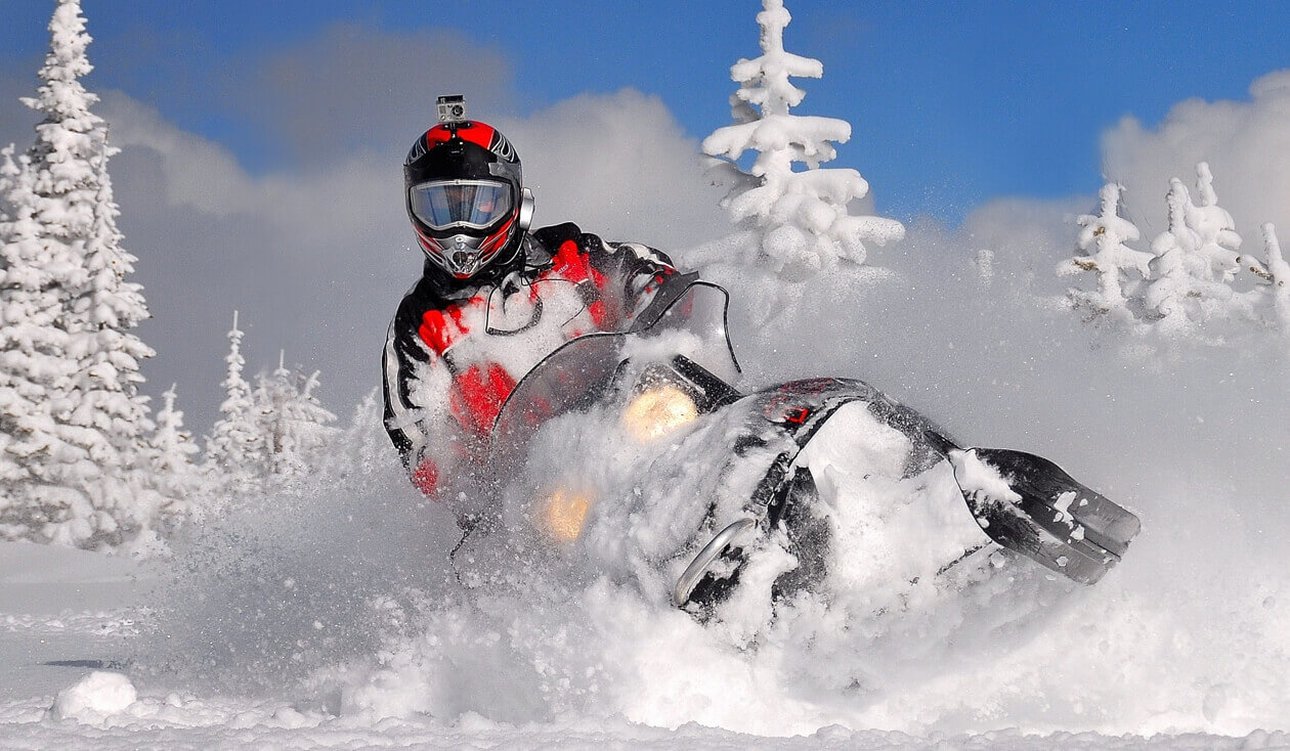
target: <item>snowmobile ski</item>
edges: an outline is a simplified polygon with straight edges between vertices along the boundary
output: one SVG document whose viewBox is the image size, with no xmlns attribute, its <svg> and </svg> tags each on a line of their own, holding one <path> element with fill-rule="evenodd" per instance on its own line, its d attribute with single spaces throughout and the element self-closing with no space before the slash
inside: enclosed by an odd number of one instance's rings
<svg viewBox="0 0 1290 751">
<path fill-rule="evenodd" d="M 998 472 L 1011 494 L 994 493 L 960 482 L 965 500 L 983 531 L 1001 546 L 1020 553 L 1056 572 L 1083 584 L 1094 584 L 1124 555 L 1131 540 L 1140 530 L 1140 521 L 1137 516 L 1075 480 L 1054 463 L 1036 455 L 1005 449 L 950 450 L 948 455 L 956 468 L 956 479 L 966 456 L 971 456 Z"/>
</svg>

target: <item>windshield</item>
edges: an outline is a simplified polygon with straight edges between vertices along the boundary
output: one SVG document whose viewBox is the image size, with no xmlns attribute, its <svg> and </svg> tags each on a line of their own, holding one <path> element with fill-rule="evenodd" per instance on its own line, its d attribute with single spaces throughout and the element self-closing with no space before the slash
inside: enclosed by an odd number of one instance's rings
<svg viewBox="0 0 1290 751">
<path fill-rule="evenodd" d="M 693 275 L 675 278 L 661 289 L 653 302 L 637 319 L 629 333 L 607 332 L 589 334 L 570 341 L 545 358 L 521 380 L 503 406 L 492 431 L 495 448 L 522 445 L 548 418 L 592 405 L 624 360 L 667 363 L 678 353 L 724 380 L 733 380 L 740 372 L 727 337 L 726 325 L 727 291 L 714 284 L 696 281 Z"/>
</svg>

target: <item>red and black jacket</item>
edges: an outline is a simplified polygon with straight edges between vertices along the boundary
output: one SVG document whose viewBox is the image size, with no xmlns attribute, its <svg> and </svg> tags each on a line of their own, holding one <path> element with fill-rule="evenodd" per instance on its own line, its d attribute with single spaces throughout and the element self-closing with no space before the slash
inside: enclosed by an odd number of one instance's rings
<svg viewBox="0 0 1290 751">
<path fill-rule="evenodd" d="M 636 243 L 610 243 L 567 223 L 533 231 L 524 238 L 521 257 L 509 268 L 496 269 L 464 286 L 446 280 L 431 268 L 403 298 L 390 327 L 383 357 L 385 426 L 415 485 L 428 495 L 435 496 L 480 464 L 492 423 L 516 383 L 538 361 L 561 344 L 586 332 L 623 330 L 650 300 L 658 286 L 676 271 L 666 254 Z"/>
</svg>

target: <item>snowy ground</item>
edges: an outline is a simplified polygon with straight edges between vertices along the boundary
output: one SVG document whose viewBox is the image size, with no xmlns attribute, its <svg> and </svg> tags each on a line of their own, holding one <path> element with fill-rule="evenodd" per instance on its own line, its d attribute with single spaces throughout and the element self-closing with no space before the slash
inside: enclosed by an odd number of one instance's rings
<svg viewBox="0 0 1290 751">
<path fill-rule="evenodd" d="M 1257 731 L 1238 737 L 1198 733 L 1115 736 L 1088 732 L 1029 735 L 1017 729 L 947 735 L 857 730 L 834 724 L 790 739 L 753 736 L 687 722 L 673 728 L 631 722 L 621 717 L 566 715 L 533 722 L 502 722 L 471 712 L 445 719 L 419 714 L 378 719 L 362 714 L 338 714 L 290 700 L 154 690 L 149 678 L 136 675 L 126 666 L 151 618 L 143 606 L 157 582 L 145 569 L 126 560 L 71 550 L 7 542 L 0 546 L 0 666 L 0 746 L 7 749 L 148 748 L 346 748 L 415 746 L 429 748 L 597 748 L 617 744 L 648 748 L 955 749 L 1241 749 L 1290 747 L 1290 734 Z M 117 680 L 104 680 L 104 670 Z"/>
<path fill-rule="evenodd" d="M 309 488 L 276 493 L 212 525 L 167 561 L 146 564 L 81 551 L 14 543 L 0 547 L 0 748 L 599 748 L 610 744 L 648 748 L 1049 749 L 1207 749 L 1290 748 L 1286 705 L 1290 644 L 1283 625 L 1290 596 L 1280 579 L 1255 576 L 1247 554 L 1193 548 L 1194 562 L 1180 561 L 1178 542 L 1149 535 L 1138 541 L 1127 562 L 1092 589 L 1056 581 L 1022 562 L 1004 561 L 984 583 L 945 593 L 929 587 L 892 589 L 919 560 L 899 544 L 958 517 L 917 508 L 948 480 L 936 470 L 913 485 L 884 481 L 876 470 L 899 459 L 900 442 L 858 415 L 839 415 L 840 435 L 812 454 L 835 493 L 856 498 L 860 486 L 895 509 L 837 510 L 842 525 L 859 525 L 869 543 L 834 561 L 856 590 L 824 610 L 805 602 L 753 637 L 723 626 L 704 626 L 651 595 L 649 584 L 602 577 L 546 580 L 530 571 L 488 592 L 463 592 L 446 573 L 449 522 L 440 508 L 418 506 L 377 435 L 364 437 L 345 471 Z M 868 451 L 863 474 L 848 473 L 837 457 Z M 1174 572 L 1210 563 L 1210 578 L 1179 579 Z"/>
</svg>

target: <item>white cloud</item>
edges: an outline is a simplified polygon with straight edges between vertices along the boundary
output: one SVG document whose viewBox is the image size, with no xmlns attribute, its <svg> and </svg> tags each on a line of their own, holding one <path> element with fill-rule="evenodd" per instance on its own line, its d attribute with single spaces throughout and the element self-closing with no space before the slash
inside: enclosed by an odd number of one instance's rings
<svg viewBox="0 0 1290 751">
<path fill-rule="evenodd" d="M 638 240 L 671 251 L 695 245 L 729 231 L 726 216 L 717 204 L 724 192 L 709 185 L 699 160 L 697 140 L 687 138 L 661 99 L 626 90 L 607 96 L 586 95 L 567 100 L 524 119 L 507 119 L 496 122 L 516 145 L 524 164 L 526 182 L 537 193 L 537 224 L 574 221 L 611 239 Z"/>
<path fill-rule="evenodd" d="M 1195 163 L 1209 161 L 1220 203 L 1231 212 L 1251 252 L 1262 255 L 1260 224 L 1270 221 L 1290 229 L 1290 69 L 1266 75 L 1252 82 L 1249 101 L 1206 101 L 1194 98 L 1175 105 L 1158 128 L 1150 129 L 1128 116 L 1103 136 L 1103 169 L 1106 176 L 1127 185 L 1125 201 L 1147 240 L 1165 229 L 1165 197 L 1170 177 L 1180 177 L 1190 188 L 1195 182 Z"/>
<path fill-rule="evenodd" d="M 148 151 L 153 166 L 161 172 L 163 190 L 153 197 L 164 200 L 173 210 L 194 211 L 222 217 L 254 209 L 256 202 L 251 192 L 252 182 L 231 152 L 219 144 L 185 131 L 165 120 L 155 109 L 120 94 L 108 93 L 100 109 L 102 116 L 110 123 L 110 140 L 117 148 Z"/>
</svg>

